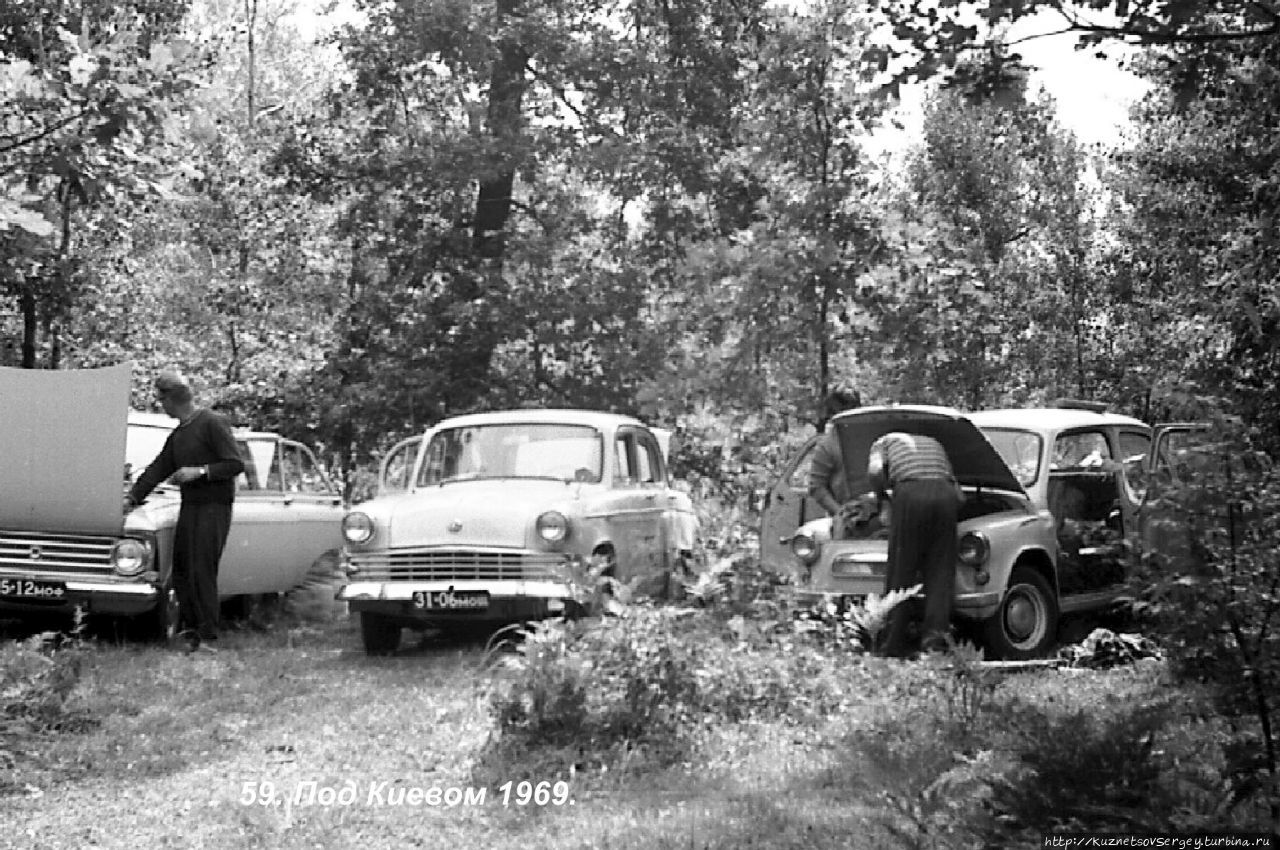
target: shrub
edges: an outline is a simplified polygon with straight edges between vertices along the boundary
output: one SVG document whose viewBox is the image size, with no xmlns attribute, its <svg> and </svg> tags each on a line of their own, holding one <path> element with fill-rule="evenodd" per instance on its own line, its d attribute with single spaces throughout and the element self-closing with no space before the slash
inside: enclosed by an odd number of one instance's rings
<svg viewBox="0 0 1280 850">
<path fill-rule="evenodd" d="M 1174 474 L 1153 482 L 1147 493 L 1149 512 L 1158 517 L 1147 530 L 1143 569 L 1135 576 L 1136 608 L 1159 637 L 1181 681 L 1211 684 L 1220 710 L 1226 717 L 1241 720 L 1233 745 L 1228 747 L 1230 780 L 1240 801 L 1257 808 L 1259 824 L 1280 825 L 1280 656 L 1280 471 L 1254 448 L 1249 436 L 1225 421 L 1209 432 L 1171 444 L 1164 456 Z"/>
<path fill-rule="evenodd" d="M 711 724 L 762 718 L 810 718 L 826 716 L 843 704 L 846 674 L 838 658 L 795 637 L 789 626 L 713 610 L 661 606 L 643 602 L 628 607 L 621 616 L 593 621 L 543 623 L 530 629 L 515 655 L 509 658 L 507 675 L 493 693 L 492 706 L 498 730 L 491 757 L 527 764 L 570 760 L 575 767 L 604 766 L 621 762 L 667 764 L 686 758 Z"/>
<path fill-rule="evenodd" d="M 53 632 L 40 633 L 20 641 L 0 642 L 0 790 L 21 787 L 16 778 L 16 758 L 10 748 L 16 743 L 36 734 L 79 729 L 87 725 L 90 719 L 71 705 L 72 692 L 80 681 L 86 650 L 79 637 L 80 625 L 71 636 Z"/>
<path fill-rule="evenodd" d="M 930 658 L 916 665 L 885 666 L 878 672 L 879 694 L 868 724 L 849 734 L 848 773 L 835 780 L 877 794 L 885 805 L 880 824 L 901 847 L 1019 847 L 1034 843 L 1046 830 L 1122 831 L 1202 830 L 1240 827 L 1223 792 L 1224 753 L 1221 726 L 1186 715 L 1187 693 L 1169 694 L 1167 684 L 1151 676 L 1148 669 L 1088 674 L 1098 679 L 1084 679 L 1055 672 L 1021 674 L 1001 684 L 978 661 L 977 653 L 963 648 L 948 658 Z"/>
</svg>

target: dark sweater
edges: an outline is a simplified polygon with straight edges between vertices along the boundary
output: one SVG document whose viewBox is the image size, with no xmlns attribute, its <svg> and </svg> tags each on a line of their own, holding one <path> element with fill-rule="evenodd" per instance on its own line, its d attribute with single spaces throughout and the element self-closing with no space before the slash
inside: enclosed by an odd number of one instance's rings
<svg viewBox="0 0 1280 850">
<path fill-rule="evenodd" d="M 233 503 L 235 491 L 234 479 L 245 468 L 226 418 L 202 407 L 171 432 L 159 454 L 135 482 L 130 491 L 130 498 L 138 504 L 157 486 L 183 466 L 208 466 L 208 476 L 181 485 L 182 500 L 192 503 Z"/>
</svg>

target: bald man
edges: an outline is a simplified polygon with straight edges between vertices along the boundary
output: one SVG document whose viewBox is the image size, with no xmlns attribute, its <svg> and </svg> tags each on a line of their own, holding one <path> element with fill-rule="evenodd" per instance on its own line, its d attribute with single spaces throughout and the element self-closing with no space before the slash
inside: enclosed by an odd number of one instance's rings
<svg viewBox="0 0 1280 850">
<path fill-rule="evenodd" d="M 126 498 L 126 511 L 141 503 L 154 488 L 167 479 L 180 487 L 181 505 L 174 540 L 172 583 L 178 600 L 181 634 L 189 653 L 218 638 L 219 610 L 217 579 L 220 559 L 229 532 L 235 491 L 235 477 L 245 468 L 227 420 L 219 414 L 196 406 L 190 384 L 177 372 L 163 372 L 154 382 L 156 397 L 167 415 L 179 421 L 157 456 L 135 482 Z"/>
</svg>

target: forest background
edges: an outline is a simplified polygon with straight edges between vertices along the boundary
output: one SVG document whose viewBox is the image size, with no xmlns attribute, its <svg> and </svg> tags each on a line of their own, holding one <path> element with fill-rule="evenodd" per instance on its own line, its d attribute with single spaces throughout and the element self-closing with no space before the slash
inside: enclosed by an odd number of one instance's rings
<svg viewBox="0 0 1280 850">
<path fill-rule="evenodd" d="M 629 412 L 679 433 L 678 474 L 731 502 L 761 486 L 787 450 L 814 430 L 822 398 L 836 386 L 856 386 L 865 402 L 927 402 L 970 408 L 1032 404 L 1065 395 L 1099 400 L 1150 421 L 1229 411 L 1277 446 L 1280 366 L 1280 8 L 1268 1 L 1090 0 L 1072 6 L 1020 0 L 814 0 L 799 4 L 752 0 L 355 0 L 335 30 L 316 36 L 291 0 L 1 0 L 0 5 L 0 364 L 36 368 L 86 367 L 136 361 L 135 404 L 146 407 L 149 376 L 174 365 L 193 377 L 203 400 L 247 423 L 319 445 L 354 497 L 367 491 L 367 469 L 391 443 L 451 413 L 518 405 L 580 406 Z M 1123 136 L 1086 146 L 1061 124 L 1051 98 L 1033 83 L 1009 29 L 1033 16 L 1105 56 L 1119 57 L 1148 84 Z M 886 156 L 883 131 L 905 85 L 925 92 L 922 121 Z"/>
</svg>

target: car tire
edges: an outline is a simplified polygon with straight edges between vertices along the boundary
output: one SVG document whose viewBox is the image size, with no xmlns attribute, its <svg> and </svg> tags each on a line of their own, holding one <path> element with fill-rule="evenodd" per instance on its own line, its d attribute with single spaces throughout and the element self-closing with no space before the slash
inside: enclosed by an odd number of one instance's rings
<svg viewBox="0 0 1280 850">
<path fill-rule="evenodd" d="M 1013 570 L 999 608 L 983 625 L 983 642 L 991 657 L 1006 660 L 1025 660 L 1040 657 L 1048 653 L 1056 642 L 1059 612 L 1056 597 L 1048 580 L 1039 572 L 1027 566 L 1017 566 Z"/>
<path fill-rule="evenodd" d="M 394 654 L 400 644 L 402 629 L 400 624 L 382 615 L 368 612 L 360 612 L 361 633 L 365 653 L 370 656 L 385 656 Z"/>
</svg>

